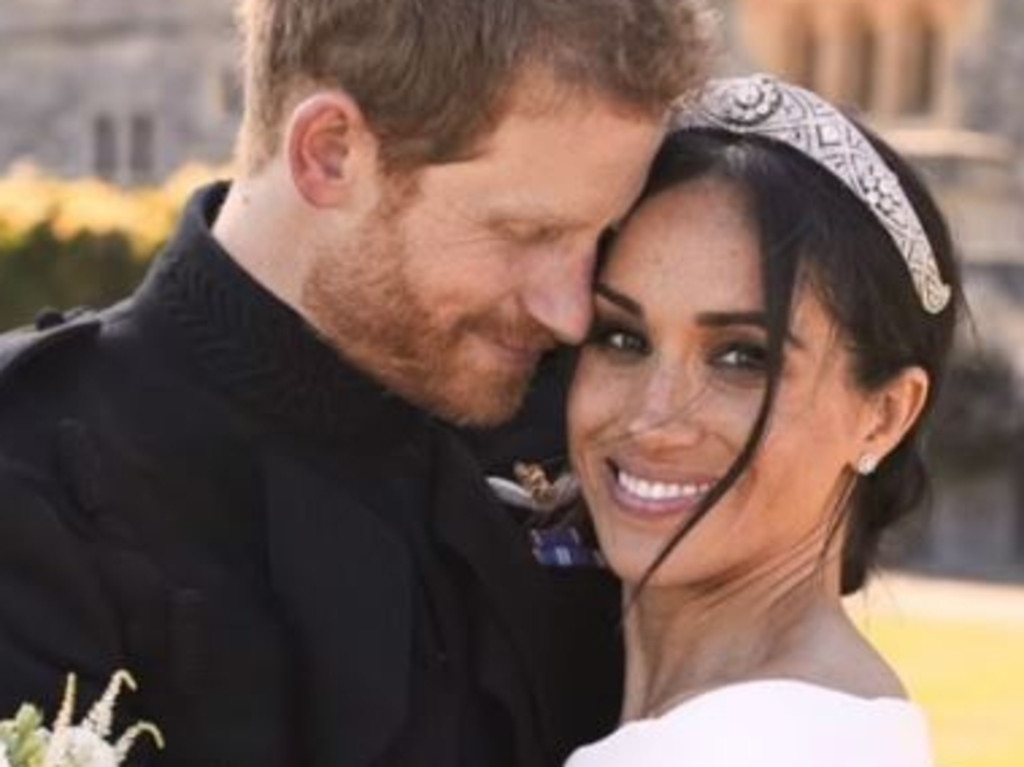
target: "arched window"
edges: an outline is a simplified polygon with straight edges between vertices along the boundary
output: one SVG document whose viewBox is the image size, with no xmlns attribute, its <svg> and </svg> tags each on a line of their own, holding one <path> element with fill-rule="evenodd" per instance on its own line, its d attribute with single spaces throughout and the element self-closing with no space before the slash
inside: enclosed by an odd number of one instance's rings
<svg viewBox="0 0 1024 767">
<path fill-rule="evenodd" d="M 793 9 L 790 16 L 787 31 L 786 59 L 783 74 L 786 79 L 813 90 L 818 88 L 819 49 L 818 36 L 808 7 L 800 6 Z"/>
<path fill-rule="evenodd" d="M 132 116 L 130 126 L 130 148 L 129 165 L 132 176 L 132 180 L 136 183 L 145 183 L 153 180 L 156 168 L 155 122 L 151 113 L 141 112 Z"/>
<path fill-rule="evenodd" d="M 871 110 L 875 107 L 879 48 L 876 34 L 870 20 L 861 15 L 857 15 L 851 20 L 850 37 L 850 54 L 849 62 L 850 68 L 847 81 L 849 85 L 848 96 L 850 105 L 866 112 Z"/>
<path fill-rule="evenodd" d="M 93 149 L 94 171 L 97 176 L 106 180 L 112 180 L 116 177 L 118 170 L 118 146 L 117 127 L 112 115 L 104 113 L 95 116 L 93 123 Z"/>
<path fill-rule="evenodd" d="M 925 115 L 933 111 L 937 96 L 937 69 L 941 43 L 939 31 L 934 22 L 923 13 L 911 19 L 907 37 L 908 55 L 902 101 L 902 113 L 909 115 Z"/>
<path fill-rule="evenodd" d="M 241 113 L 243 106 L 243 94 L 240 74 L 234 66 L 222 68 L 217 74 L 218 79 L 217 84 L 219 106 L 221 111 L 225 116 L 234 117 Z"/>
</svg>

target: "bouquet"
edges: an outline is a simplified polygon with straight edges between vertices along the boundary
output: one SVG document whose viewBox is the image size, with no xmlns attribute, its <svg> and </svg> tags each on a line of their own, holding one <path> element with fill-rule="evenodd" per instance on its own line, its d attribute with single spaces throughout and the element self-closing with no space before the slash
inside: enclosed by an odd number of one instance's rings
<svg viewBox="0 0 1024 767">
<path fill-rule="evenodd" d="M 116 702 L 122 688 L 136 689 L 136 683 L 127 671 L 119 670 L 113 676 L 104 692 L 80 723 L 73 724 L 77 682 L 74 674 L 69 674 L 59 712 L 51 728 L 45 727 L 41 711 L 32 704 L 23 704 L 13 718 L 0 721 L 0 767 L 116 767 L 124 761 L 135 742 L 143 735 L 149 735 L 161 749 L 164 745 L 162 734 L 154 724 L 142 721 L 131 726 L 113 742 L 109 741 Z"/>
</svg>

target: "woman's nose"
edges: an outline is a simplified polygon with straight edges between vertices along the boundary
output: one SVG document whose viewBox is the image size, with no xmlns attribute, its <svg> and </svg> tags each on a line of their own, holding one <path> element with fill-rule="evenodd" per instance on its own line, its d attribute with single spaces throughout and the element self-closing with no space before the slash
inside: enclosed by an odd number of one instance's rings
<svg viewBox="0 0 1024 767">
<path fill-rule="evenodd" d="M 627 431 L 633 437 L 661 447 L 689 447 L 698 443 L 703 435 L 703 406 L 706 402 L 707 387 L 680 365 L 669 369 L 660 368 L 653 373 L 637 396 L 636 407 L 627 425 Z"/>
</svg>

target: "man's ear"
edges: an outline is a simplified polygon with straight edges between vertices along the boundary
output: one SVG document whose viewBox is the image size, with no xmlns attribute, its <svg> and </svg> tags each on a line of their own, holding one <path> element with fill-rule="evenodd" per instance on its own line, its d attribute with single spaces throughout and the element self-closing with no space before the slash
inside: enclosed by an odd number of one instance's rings
<svg viewBox="0 0 1024 767">
<path fill-rule="evenodd" d="M 292 179 L 298 192 L 309 205 L 319 208 L 338 207 L 351 198 L 364 174 L 375 172 L 377 167 L 377 142 L 358 105 L 350 96 L 340 91 L 320 91 L 306 98 L 293 109 L 286 134 L 286 154 Z"/>
<path fill-rule="evenodd" d="M 876 463 L 883 460 L 900 442 L 917 421 L 927 401 L 930 383 L 928 373 L 923 369 L 914 365 L 903 370 L 897 376 L 871 395 L 871 411 L 865 431 L 861 454 L 850 463 L 856 466 L 856 462 L 869 455 Z"/>
</svg>

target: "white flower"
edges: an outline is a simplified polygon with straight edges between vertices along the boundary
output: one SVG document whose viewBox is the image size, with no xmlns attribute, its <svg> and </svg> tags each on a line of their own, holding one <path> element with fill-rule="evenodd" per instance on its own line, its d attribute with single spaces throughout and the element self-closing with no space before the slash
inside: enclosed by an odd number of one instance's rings
<svg viewBox="0 0 1024 767">
<path fill-rule="evenodd" d="M 48 759 L 53 759 L 53 764 L 63 767 L 117 767 L 119 760 L 114 747 L 105 741 L 95 732 L 80 726 L 66 728 L 53 738 L 47 754 Z"/>
<path fill-rule="evenodd" d="M 103 694 L 80 723 L 74 725 L 73 720 L 77 684 L 75 674 L 69 674 L 61 706 L 51 730 L 43 726 L 42 714 L 32 705 L 23 705 L 14 718 L 0 722 L 0 767 L 116 767 L 123 763 L 136 740 L 146 733 L 163 749 L 163 738 L 156 726 L 148 722 L 138 722 L 131 726 L 113 743 L 108 741 L 114 716 L 113 710 L 122 687 L 137 688 L 134 679 L 125 671 L 116 671 Z"/>
</svg>

